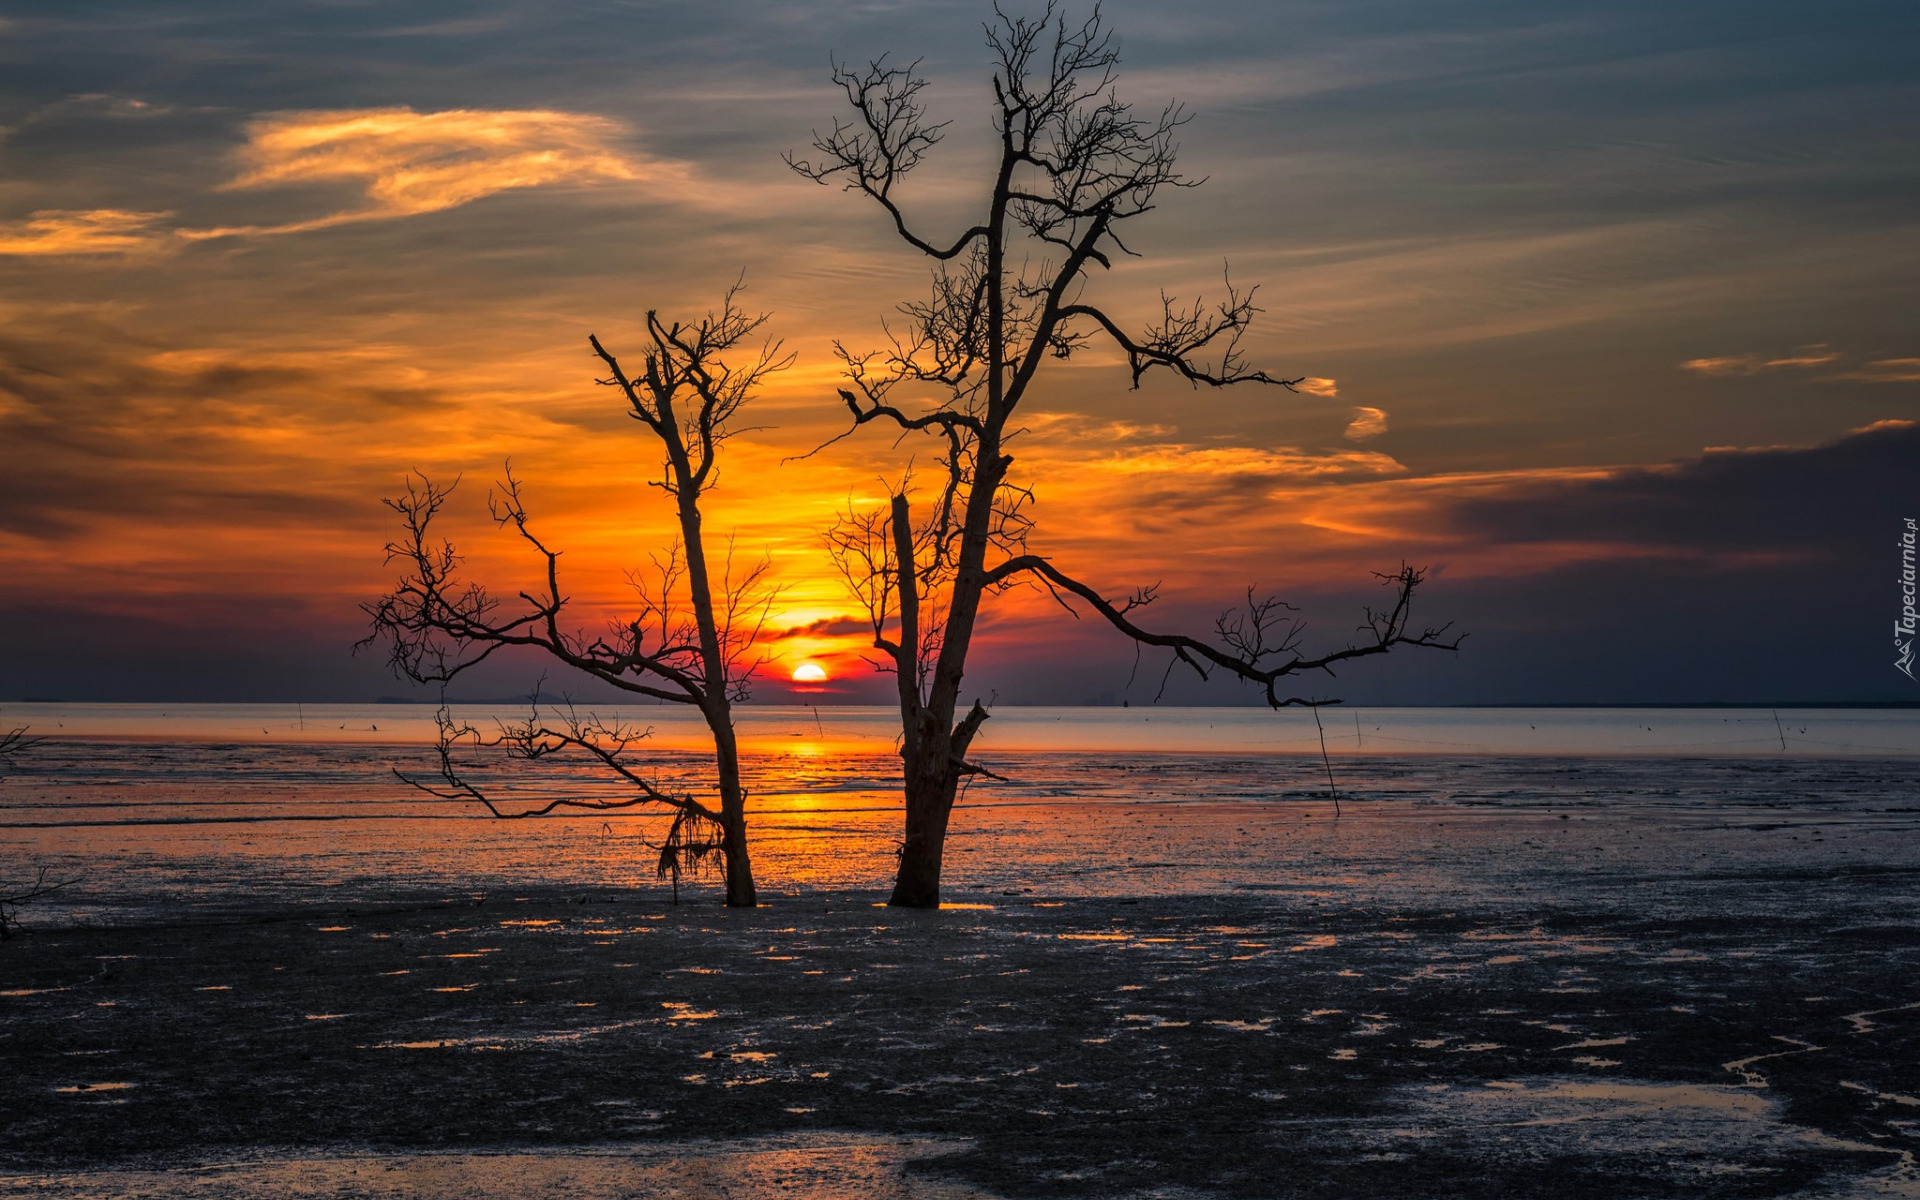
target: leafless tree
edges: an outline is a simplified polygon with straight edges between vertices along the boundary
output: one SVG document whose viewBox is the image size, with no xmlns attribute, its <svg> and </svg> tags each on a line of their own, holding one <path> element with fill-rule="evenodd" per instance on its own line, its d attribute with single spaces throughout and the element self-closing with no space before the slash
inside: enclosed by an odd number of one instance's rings
<svg viewBox="0 0 1920 1200">
<path fill-rule="evenodd" d="M 1198 186 L 1176 170 L 1176 135 L 1188 118 L 1177 104 L 1142 115 L 1113 91 L 1119 53 L 1098 12 L 1076 25 L 1050 4 L 1037 20 L 997 12 L 986 39 L 995 57 L 993 125 L 999 143 L 985 213 L 949 241 L 922 235 L 901 205 L 902 182 L 942 140 L 946 126 L 928 118 L 916 64 L 834 65 L 832 73 L 852 111 L 787 163 L 804 176 L 858 193 L 878 205 L 902 240 L 935 262 L 930 295 L 899 307 L 904 320 L 877 351 L 838 349 L 848 384 L 840 392 L 855 431 L 870 424 L 938 438 L 945 478 L 918 514 L 904 482 L 883 512 L 850 512 L 828 538 L 829 550 L 871 617 L 875 644 L 896 677 L 903 732 L 905 835 L 892 904 L 937 907 L 944 840 L 959 783 L 980 770 L 967 756 L 988 712 L 977 700 L 961 717 L 958 702 L 970 642 L 984 599 L 1018 583 L 1042 585 L 1069 608 L 1083 604 L 1140 645 L 1162 648 L 1204 678 L 1217 670 L 1261 687 L 1269 705 L 1315 703 L 1283 692 L 1285 678 L 1407 645 L 1453 648 L 1444 628 L 1417 629 L 1408 622 L 1421 571 L 1405 566 L 1381 578 L 1394 590 L 1386 609 L 1368 613 L 1362 636 L 1344 648 L 1310 657 L 1299 650 L 1301 627 L 1291 607 L 1249 591 L 1246 609 L 1222 616 L 1211 639 L 1149 630 L 1134 615 L 1156 596 L 1151 586 L 1114 600 L 1027 549 L 1029 491 L 1010 478 L 1012 423 L 1047 361 L 1067 359 L 1099 340 L 1123 353 L 1134 387 L 1156 370 L 1197 387 L 1252 383 L 1290 389 L 1300 382 L 1249 366 L 1240 344 L 1256 312 L 1255 291 L 1226 281 L 1224 298 L 1210 304 L 1161 297 L 1159 317 L 1137 333 L 1085 298 L 1090 280 L 1128 250 L 1123 224 L 1152 210 L 1166 190 Z"/>
<path fill-rule="evenodd" d="M 630 371 L 594 337 L 588 340 L 607 373 L 598 383 L 615 388 L 664 451 L 660 487 L 674 500 L 680 537 L 650 555 L 650 568 L 628 576 L 636 596 L 635 611 L 598 632 L 575 631 L 562 624 L 570 598 L 562 585 L 558 554 L 534 533 L 519 484 L 510 471 L 488 498 L 492 517 L 532 548 L 542 565 L 541 581 L 508 600 L 461 576 L 461 557 L 431 529 L 453 488 L 411 479 L 404 495 L 386 502 L 402 520 L 403 532 L 387 551 L 406 571 L 390 593 L 366 607 L 374 628 L 362 645 L 384 639 L 395 672 L 417 681 L 445 684 L 505 648 L 530 647 L 576 672 L 636 696 L 698 708 L 712 736 L 717 800 L 674 791 L 649 778 L 630 753 L 647 732 L 563 709 L 544 714 L 537 691 L 528 720 L 484 733 L 440 709 L 439 782 L 413 783 L 441 797 L 479 802 L 496 816 L 522 818 L 566 808 L 596 810 L 656 805 L 675 811 L 669 835 L 660 849 L 660 872 L 674 878 L 717 858 L 724 871 L 727 904 L 756 905 L 732 705 L 746 698 L 760 661 L 755 646 L 776 594 L 767 582 L 768 561 L 738 562 L 730 540 L 714 562 L 702 530 L 701 498 L 717 484 L 720 446 L 737 431 L 738 414 L 762 382 L 794 361 L 778 342 L 758 338 L 767 317 L 740 309 L 736 285 L 717 312 L 684 324 L 647 312 L 648 345 L 638 370 Z M 487 793 L 481 759 L 487 752 L 525 762 L 566 757 L 587 760 L 624 791 L 617 795 L 573 795 L 543 803 L 504 801 Z"/>
<path fill-rule="evenodd" d="M 76 878 L 49 882 L 49 870 L 42 866 L 34 883 L 26 885 L 0 883 L 0 891 L 9 894 L 0 894 L 0 940 L 7 940 L 19 926 L 18 909 L 79 882 Z"/>
<path fill-rule="evenodd" d="M 19 759 L 39 745 L 44 739 L 30 736 L 29 727 L 22 726 L 0 732 L 0 776 L 17 767 Z"/>
<path fill-rule="evenodd" d="M 49 870 L 42 866 L 33 884 L 11 884 L 0 882 L 0 940 L 7 940 L 19 926 L 18 909 L 79 881 L 72 879 L 49 882 Z M 45 739 L 31 736 L 27 725 L 0 732 L 0 777 L 17 767 L 20 758 L 42 744 Z"/>
</svg>

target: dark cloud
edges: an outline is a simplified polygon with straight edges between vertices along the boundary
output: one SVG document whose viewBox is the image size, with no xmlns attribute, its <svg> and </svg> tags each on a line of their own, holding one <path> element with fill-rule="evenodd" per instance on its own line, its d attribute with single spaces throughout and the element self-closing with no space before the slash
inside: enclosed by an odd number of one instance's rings
<svg viewBox="0 0 1920 1200">
<path fill-rule="evenodd" d="M 1801 560 L 1835 558 L 1884 541 L 1889 523 L 1920 502 L 1920 423 L 1889 420 L 1818 447 L 1709 450 L 1697 460 L 1668 466 L 1618 470 L 1595 478 L 1563 479 L 1518 487 L 1492 498 L 1466 500 L 1451 506 L 1450 523 L 1464 537 L 1487 542 L 1602 542 L 1659 550 L 1680 550 L 1735 557 L 1775 554 Z"/>
<path fill-rule="evenodd" d="M 0 661 L 0 702 L 35 698 L 79 701 L 174 702 L 370 701 L 390 694 L 432 699 L 431 691 L 394 680 L 378 652 L 353 656 L 348 649 L 362 631 L 348 620 L 319 617 L 296 601 L 197 594 L 170 598 L 110 610 L 95 597 L 74 597 L 71 602 L 0 606 L 0 626 L 8 646 Z M 516 671 L 502 666 L 473 681 L 481 696 L 522 694 L 539 675 L 537 667 Z"/>
<path fill-rule="evenodd" d="M 1302 677 L 1298 694 L 1369 704 L 1774 702 L 1920 699 L 1907 679 L 1893 671 L 1888 634 L 1897 611 L 1898 536 L 1905 518 L 1920 517 L 1920 425 L 1889 420 L 1819 446 L 1716 450 L 1677 464 L 1537 479 L 1462 500 L 1436 495 L 1430 517 L 1449 530 L 1455 570 L 1434 570 L 1419 600 L 1423 623 L 1449 621 L 1469 635 L 1459 654 L 1409 651 L 1350 665 L 1336 678 Z M 1207 685 L 1150 651 L 1138 658 L 1125 640 L 1091 617 L 1074 622 L 1047 615 L 995 631 L 1004 653 L 982 656 L 968 683 L 1017 703 L 1151 702 L 1167 679 L 1164 703 L 1257 703 L 1256 694 L 1225 679 Z M 1364 606 L 1380 598 L 1364 587 L 1333 591 L 1319 579 L 1286 595 L 1306 613 L 1308 653 L 1344 644 Z M 1140 617 L 1149 628 L 1205 631 L 1217 606 L 1198 601 L 1189 590 Z M 1538 564 L 1515 563 L 1512 550 L 1538 546 Z"/>
<path fill-rule="evenodd" d="M 871 634 L 871 625 L 865 621 L 846 619 L 842 620 L 822 619 L 805 624 L 773 631 L 767 635 L 767 640 L 775 641 L 806 637 L 830 637 Z"/>
</svg>

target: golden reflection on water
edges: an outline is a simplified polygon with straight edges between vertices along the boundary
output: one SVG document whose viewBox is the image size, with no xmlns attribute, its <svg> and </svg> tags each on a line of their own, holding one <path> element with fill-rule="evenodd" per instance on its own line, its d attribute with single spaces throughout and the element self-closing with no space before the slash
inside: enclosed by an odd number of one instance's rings
<svg viewBox="0 0 1920 1200">
<path fill-rule="evenodd" d="M 1339 817 L 1325 800 L 1322 762 L 1290 756 L 995 754 L 992 764 L 1008 781 L 977 781 L 953 814 L 945 876 L 946 896 L 967 905 L 1009 896 L 1050 905 L 1075 897 L 1262 891 L 1300 903 L 1455 903 L 1454 898 L 1538 899 L 1567 870 L 1649 878 L 1678 896 L 1702 866 L 1801 864 L 1812 853 L 1838 865 L 1914 858 L 1903 773 L 1886 763 L 1769 759 L 1769 789 L 1754 789 L 1752 767 L 1736 760 L 1335 759 L 1347 806 Z M 427 798 L 392 778 L 399 749 L 385 746 L 65 746 L 50 748 L 45 773 L 9 777 L 0 822 L 0 857 L 69 866 L 88 880 L 46 911 L 117 917 L 142 904 L 209 905 L 393 895 L 503 899 L 556 888 L 665 894 L 653 868 L 666 817 L 642 811 L 518 822 L 495 822 L 466 805 Z M 752 856 L 764 901 L 845 893 L 863 903 L 886 895 L 900 835 L 899 760 L 890 741 L 836 738 L 831 714 L 800 737 L 783 728 L 777 752 L 746 758 Z M 512 782 L 537 798 L 597 784 L 582 772 L 524 770 Z M 663 777 L 698 790 L 707 769 L 698 755 L 658 757 Z M 1780 807 L 1777 798 L 1823 796 L 1817 813 Z M 1605 938 L 1560 947 L 1568 955 L 1607 954 Z M 1536 952 L 1524 936 L 1498 947 L 1502 954 Z M 346 922 L 321 926 L 330 935 L 367 936 Z M 692 899 L 706 901 L 710 884 L 694 879 Z M 1817 818 L 1820 843 L 1801 837 Z"/>
</svg>

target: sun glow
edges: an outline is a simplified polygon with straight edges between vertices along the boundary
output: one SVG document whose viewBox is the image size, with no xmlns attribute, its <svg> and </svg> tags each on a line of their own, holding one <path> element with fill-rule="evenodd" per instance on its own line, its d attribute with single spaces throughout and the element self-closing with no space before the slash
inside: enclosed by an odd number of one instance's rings
<svg viewBox="0 0 1920 1200">
<path fill-rule="evenodd" d="M 794 669 L 791 677 L 794 682 L 805 683 L 817 683 L 826 681 L 828 677 L 826 671 L 817 663 L 809 661 L 802 663 Z"/>
</svg>

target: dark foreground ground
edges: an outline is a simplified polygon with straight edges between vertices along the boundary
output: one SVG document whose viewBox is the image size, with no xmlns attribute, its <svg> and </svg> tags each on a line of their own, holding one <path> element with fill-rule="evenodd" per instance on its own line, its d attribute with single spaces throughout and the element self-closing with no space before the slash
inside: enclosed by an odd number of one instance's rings
<svg viewBox="0 0 1920 1200">
<path fill-rule="evenodd" d="M 916 914 L 803 896 L 744 913 L 595 892 L 397 909 L 289 910 L 227 923 L 41 930 L 0 950 L 0 1195 L 659 1195 L 1411 1197 L 1920 1196 L 1920 929 L 1862 914 L 1906 911 L 1916 873 L 1864 868 L 1725 880 L 1743 915 L 1645 918 L 1572 908 L 1424 911 L 1321 907 L 1299 898 L 995 899 L 996 906 Z"/>
</svg>

